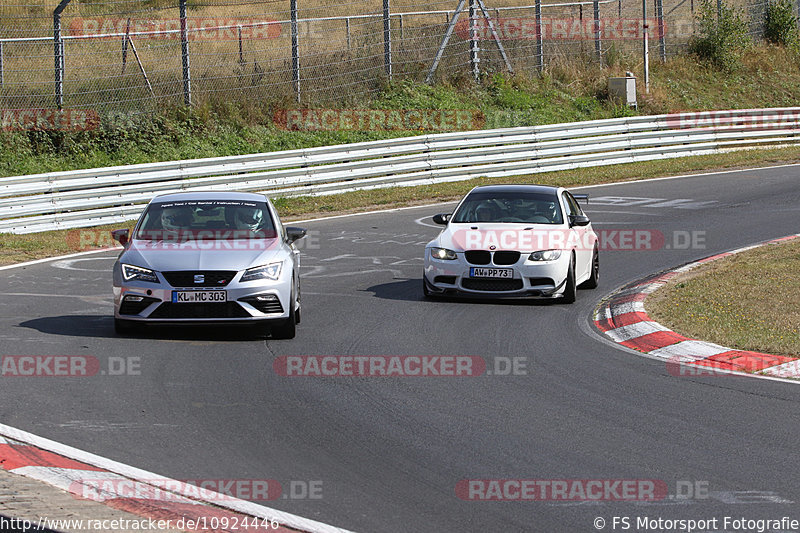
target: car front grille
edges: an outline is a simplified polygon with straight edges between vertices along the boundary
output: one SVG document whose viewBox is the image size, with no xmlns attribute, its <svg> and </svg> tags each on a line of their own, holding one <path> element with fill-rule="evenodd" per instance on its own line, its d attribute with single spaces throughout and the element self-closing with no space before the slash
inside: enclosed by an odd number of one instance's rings
<svg viewBox="0 0 800 533">
<path fill-rule="evenodd" d="M 205 303 L 180 303 L 164 302 L 148 317 L 152 319 L 184 319 L 215 318 L 223 319 L 234 318 L 247 318 L 253 316 L 235 302 Z"/>
<path fill-rule="evenodd" d="M 478 265 L 485 265 L 489 264 L 491 259 L 491 255 L 489 251 L 475 250 L 465 251 L 465 257 L 468 263 Z"/>
<path fill-rule="evenodd" d="M 468 263 L 476 265 L 487 265 L 493 262 L 495 265 L 514 265 L 519 259 L 521 254 L 517 251 L 500 251 L 492 252 L 481 250 L 471 250 L 465 252 L 465 258 Z"/>
<path fill-rule="evenodd" d="M 170 285 L 174 287 L 220 287 L 225 286 L 232 281 L 237 272 L 235 271 L 170 271 L 162 273 Z M 199 283 L 195 281 L 195 276 L 202 276 L 203 281 Z"/>
<path fill-rule="evenodd" d="M 493 263 L 497 265 L 512 265 L 516 263 L 519 259 L 521 254 L 517 251 L 498 251 L 493 253 Z"/>
<path fill-rule="evenodd" d="M 539 285 L 555 285 L 554 281 L 553 279 L 544 277 L 545 278 L 529 278 L 530 284 L 534 286 Z"/>
<path fill-rule="evenodd" d="M 498 292 L 507 291 L 512 291 L 522 289 L 523 285 L 523 281 L 519 279 L 462 279 L 462 287 L 469 290 L 488 291 Z"/>
</svg>

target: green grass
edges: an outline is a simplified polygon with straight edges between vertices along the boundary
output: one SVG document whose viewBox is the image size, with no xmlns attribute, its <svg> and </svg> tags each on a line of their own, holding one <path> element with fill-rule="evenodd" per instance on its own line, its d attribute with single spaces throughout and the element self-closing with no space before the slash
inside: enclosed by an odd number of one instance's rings
<svg viewBox="0 0 800 533">
<path fill-rule="evenodd" d="M 800 279 L 795 275 L 800 267 L 800 240 L 794 240 L 779 244 L 772 244 L 715 261 L 674 279 L 648 299 L 646 304 L 648 313 L 653 319 L 686 336 L 712 342 L 735 349 L 756 351 L 778 355 L 800 356 L 800 307 L 796 304 L 800 299 Z"/>
<path fill-rule="evenodd" d="M 424 133 L 417 131 L 350 131 L 294 132 L 282 130 L 272 122 L 276 110 L 297 107 L 290 99 L 278 97 L 273 101 L 252 97 L 233 102 L 208 102 L 189 109 L 177 107 L 163 109 L 157 115 L 105 114 L 97 130 L 77 133 L 51 132 L 0 132 L 0 176 L 7 176 L 85 168 L 195 158 L 224 156 L 373 140 Z M 478 109 L 486 116 L 488 128 L 546 124 L 627 116 L 636 112 L 607 99 L 606 78 L 636 69 L 637 58 L 619 54 L 613 60 L 613 64 L 603 70 L 573 62 L 554 62 L 542 77 L 492 75 L 477 83 L 468 78 L 458 78 L 433 86 L 409 82 L 397 82 L 385 85 L 372 99 L 354 99 L 352 95 L 342 95 L 341 101 L 328 107 L 388 109 Z M 665 64 L 654 63 L 649 96 L 639 87 L 640 115 L 695 110 L 791 106 L 800 104 L 800 61 L 792 50 L 772 45 L 763 45 L 746 52 L 742 67 L 733 73 L 725 73 L 691 56 L 678 57 Z"/>
</svg>

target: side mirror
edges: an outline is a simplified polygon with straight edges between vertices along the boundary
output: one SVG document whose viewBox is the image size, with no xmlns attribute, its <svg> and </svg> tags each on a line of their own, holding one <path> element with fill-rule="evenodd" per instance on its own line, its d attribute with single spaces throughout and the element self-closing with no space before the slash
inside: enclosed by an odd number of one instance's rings
<svg viewBox="0 0 800 533">
<path fill-rule="evenodd" d="M 295 227 L 285 227 L 286 235 L 286 239 L 287 243 L 292 243 L 302 238 L 306 235 L 307 231 L 305 228 Z"/>
<path fill-rule="evenodd" d="M 453 214 L 437 214 L 432 217 L 433 222 L 440 225 L 447 225 L 452 215 Z"/>
<path fill-rule="evenodd" d="M 129 242 L 129 229 L 125 228 L 126 229 L 120 229 L 112 230 L 111 233 L 112 239 L 118 242 L 124 246 Z"/>
<path fill-rule="evenodd" d="M 586 226 L 590 223 L 590 219 L 584 215 L 570 215 L 569 220 L 570 226 Z"/>
</svg>

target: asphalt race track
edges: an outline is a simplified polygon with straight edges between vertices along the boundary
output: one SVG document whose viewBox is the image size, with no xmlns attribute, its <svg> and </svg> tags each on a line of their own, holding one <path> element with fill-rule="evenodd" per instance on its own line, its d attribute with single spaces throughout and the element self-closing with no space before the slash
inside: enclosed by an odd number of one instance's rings
<svg viewBox="0 0 800 533">
<path fill-rule="evenodd" d="M 800 388 L 790 383 L 737 377 L 679 377 L 670 374 L 664 363 L 636 356 L 603 341 L 589 323 L 598 300 L 629 280 L 708 255 L 800 231 L 800 165 L 591 188 L 588 211 L 596 230 L 656 230 L 666 239 L 658 250 L 604 250 L 601 254 L 601 285 L 594 291 L 579 291 L 575 306 L 523 302 L 485 303 L 422 300 L 421 279 L 423 245 L 438 232 L 429 216 L 452 209 L 452 204 L 309 222 L 310 237 L 303 242 L 303 317 L 296 340 L 258 340 L 234 330 L 157 330 L 132 338 L 119 338 L 113 333 L 110 270 L 115 254 L 103 253 L 0 272 L 0 355 L 91 355 L 99 360 L 101 371 L 91 377 L 1 377 L 0 422 L 174 479 L 272 479 L 280 482 L 287 497 L 261 503 L 358 532 L 595 532 L 595 517 L 602 517 L 611 532 L 613 516 L 635 518 L 705 519 L 729 517 L 751 519 L 800 517 L 800 463 L 796 460 L 800 429 Z M 464 377 L 282 377 L 273 370 L 274 358 L 287 355 L 469 355 L 483 357 L 492 371 L 500 358 L 524 358 L 525 372 Z M 665 498 L 656 502 L 466 501 L 456 496 L 456 484 L 469 479 L 599 480 L 661 480 L 672 496 L 692 486 L 692 499 Z M 303 495 L 306 486 L 316 487 L 314 499 Z"/>
</svg>

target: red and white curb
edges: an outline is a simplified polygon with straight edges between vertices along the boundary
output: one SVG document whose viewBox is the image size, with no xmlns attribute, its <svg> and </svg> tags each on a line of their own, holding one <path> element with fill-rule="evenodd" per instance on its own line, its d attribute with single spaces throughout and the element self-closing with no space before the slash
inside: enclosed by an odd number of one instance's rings
<svg viewBox="0 0 800 533">
<path fill-rule="evenodd" d="M 614 342 L 652 357 L 665 360 L 671 367 L 669 371 L 687 375 L 707 375 L 711 373 L 747 373 L 782 378 L 800 378 L 800 359 L 796 358 L 728 348 L 713 343 L 687 338 L 654 321 L 647 315 L 644 305 L 646 298 L 672 278 L 703 264 L 755 248 L 798 238 L 800 234 L 795 234 L 711 256 L 659 274 L 629 284 L 601 302 L 594 316 L 594 323 L 603 334 Z"/>
<path fill-rule="evenodd" d="M 45 482 L 68 492 L 77 498 L 98 501 L 113 508 L 156 520 L 170 520 L 172 524 L 193 522 L 198 525 L 194 529 L 209 532 L 259 531 L 323 533 L 352 533 L 343 529 L 263 506 L 179 481 L 167 478 L 43 438 L 0 423 L 0 467 L 8 471 Z"/>
</svg>

